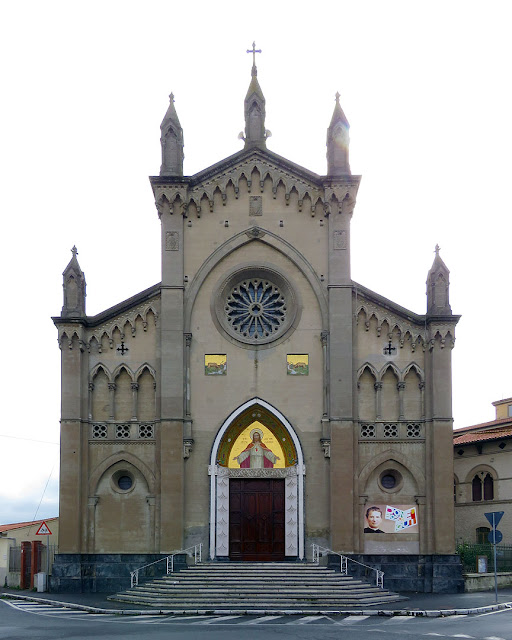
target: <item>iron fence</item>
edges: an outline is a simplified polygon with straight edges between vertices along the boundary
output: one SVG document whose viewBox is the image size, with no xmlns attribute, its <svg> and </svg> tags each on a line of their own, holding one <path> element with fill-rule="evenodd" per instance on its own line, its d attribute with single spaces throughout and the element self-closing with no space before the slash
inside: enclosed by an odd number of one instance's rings
<svg viewBox="0 0 512 640">
<path fill-rule="evenodd" d="M 11 546 L 9 549 L 9 572 L 21 572 L 21 546 Z"/>
<path fill-rule="evenodd" d="M 479 568 L 479 557 L 486 557 L 487 572 L 494 572 L 494 552 L 493 545 L 489 543 L 483 544 L 477 544 L 462 542 L 456 546 L 456 553 L 460 556 L 464 571 L 470 573 L 478 572 Z M 512 571 L 512 545 L 499 545 L 496 546 L 496 571 L 501 572 Z M 481 562 L 480 568 L 483 567 Z"/>
</svg>

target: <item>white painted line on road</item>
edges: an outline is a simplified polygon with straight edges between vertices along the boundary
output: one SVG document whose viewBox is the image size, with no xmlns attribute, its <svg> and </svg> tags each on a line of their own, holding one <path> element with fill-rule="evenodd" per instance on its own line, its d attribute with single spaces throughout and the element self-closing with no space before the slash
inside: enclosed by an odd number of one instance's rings
<svg viewBox="0 0 512 640">
<path fill-rule="evenodd" d="M 385 621 L 381 624 L 387 624 L 402 623 L 406 621 L 409 621 L 413 619 L 411 616 L 393 616 Z"/>
<path fill-rule="evenodd" d="M 488 612 L 481 614 L 480 614 L 476 617 L 480 617 L 490 615 L 499 614 L 497 613 L 511 612 L 512 610 L 512 609 L 508 608 L 507 609 L 503 609 L 494 611 Z"/>
<path fill-rule="evenodd" d="M 344 626 L 347 625 L 351 625 L 357 623 L 366 619 L 370 617 L 371 616 L 347 616 L 345 619 L 339 622 L 335 622 L 335 624 Z"/>
<path fill-rule="evenodd" d="M 267 622 L 272 620 L 276 620 L 281 618 L 284 616 L 280 615 L 276 615 L 278 616 L 264 616 L 250 621 L 239 623 L 242 625 L 254 625 Z"/>
<path fill-rule="evenodd" d="M 206 615 L 198 615 L 184 616 L 178 615 L 180 616 L 175 616 L 171 619 L 178 621 L 177 622 L 184 620 L 188 620 L 192 619 L 197 620 L 203 618 L 213 618 L 218 619 L 218 616 Z"/>
<path fill-rule="evenodd" d="M 217 622 L 221 623 L 227 620 L 234 619 L 242 617 L 243 616 L 237 615 L 233 615 L 231 616 L 225 616 L 215 617 L 214 619 L 210 620 L 206 620 L 191 624 L 202 625 L 206 625 L 213 624 Z"/>
<path fill-rule="evenodd" d="M 455 638 L 474 639 L 474 637 L 469 635 L 463 634 L 455 634 L 450 636 L 450 637 Z"/>
<path fill-rule="evenodd" d="M 289 625 L 302 625 L 310 623 L 317 620 L 324 619 L 330 619 L 326 617 L 328 616 L 322 615 L 318 615 L 320 616 L 308 616 L 301 618 L 298 620 L 292 621 L 285 624 Z"/>
<path fill-rule="evenodd" d="M 445 634 L 443 634 L 432 632 L 430 632 L 423 635 L 429 636 L 446 637 Z"/>
<path fill-rule="evenodd" d="M 486 637 L 482 640 L 505 640 L 504 638 L 495 636 L 489 636 L 487 637 Z"/>
</svg>

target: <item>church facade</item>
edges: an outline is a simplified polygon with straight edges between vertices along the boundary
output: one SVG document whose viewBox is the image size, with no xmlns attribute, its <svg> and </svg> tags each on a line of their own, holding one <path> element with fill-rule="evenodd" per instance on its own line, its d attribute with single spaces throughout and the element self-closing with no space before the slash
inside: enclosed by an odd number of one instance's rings
<svg viewBox="0 0 512 640">
<path fill-rule="evenodd" d="M 213 561 L 310 560 L 312 542 L 375 566 L 404 577 L 402 588 L 437 591 L 458 589 L 454 536 L 451 381 L 451 352 L 457 320 L 449 305 L 449 273 L 438 252 L 427 278 L 427 313 L 418 315 L 353 281 L 350 272 L 350 225 L 361 179 L 349 167 L 349 125 L 337 98 L 327 134 L 327 174 L 320 176 L 268 150 L 264 99 L 254 63 L 245 103 L 244 149 L 192 176 L 183 176 L 183 133 L 172 98 L 161 127 L 162 162 L 160 175 L 150 178 L 161 227 L 162 282 L 95 316 L 85 314 L 85 278 L 75 252 L 64 272 L 64 306 L 55 321 L 62 357 L 62 388 L 59 558 L 54 568 L 53 588 L 106 591 L 126 586 L 127 569 L 202 542 L 204 556 Z"/>
</svg>

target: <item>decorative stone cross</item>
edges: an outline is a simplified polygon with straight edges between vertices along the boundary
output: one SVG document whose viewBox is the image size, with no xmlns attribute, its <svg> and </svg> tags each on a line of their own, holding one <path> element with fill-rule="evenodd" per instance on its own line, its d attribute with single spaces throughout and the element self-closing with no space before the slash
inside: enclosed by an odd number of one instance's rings
<svg viewBox="0 0 512 640">
<path fill-rule="evenodd" d="M 78 251 L 75 245 L 74 245 L 72 249 L 71 250 L 73 257 L 77 257 L 75 256 L 78 255 Z"/>
<path fill-rule="evenodd" d="M 396 348 L 392 346 L 392 343 L 390 339 L 388 345 L 384 348 L 383 353 L 386 355 L 391 355 L 395 350 L 396 352 Z"/>
<path fill-rule="evenodd" d="M 117 348 L 117 352 L 118 350 L 121 354 L 122 356 L 130 349 L 124 345 L 124 341 L 122 341 L 121 344 L 121 346 Z"/>
<path fill-rule="evenodd" d="M 440 248 L 438 244 L 436 244 L 435 249 L 436 258 L 438 255 L 439 257 Z"/>
<path fill-rule="evenodd" d="M 256 65 L 255 60 L 255 54 L 258 53 L 262 53 L 262 49 L 258 50 L 255 48 L 255 42 L 253 42 L 251 51 L 250 49 L 245 52 L 250 53 L 254 54 L 253 55 L 253 67 L 257 66 Z"/>
</svg>

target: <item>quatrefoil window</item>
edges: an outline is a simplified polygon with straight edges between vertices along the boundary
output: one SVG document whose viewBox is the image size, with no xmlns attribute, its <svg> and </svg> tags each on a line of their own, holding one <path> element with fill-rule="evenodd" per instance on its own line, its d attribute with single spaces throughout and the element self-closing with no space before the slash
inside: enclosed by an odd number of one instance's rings
<svg viewBox="0 0 512 640">
<path fill-rule="evenodd" d="M 246 266 L 235 270 L 214 289 L 212 300 L 212 314 L 217 326 L 238 342 L 250 345 L 264 345 L 284 337 L 298 322 L 300 309 L 295 290 L 282 274 L 270 266 L 252 267 Z"/>
<path fill-rule="evenodd" d="M 269 337 L 280 329 L 284 322 L 286 315 L 286 301 L 279 288 L 267 280 L 257 278 L 243 281 L 233 288 L 226 301 L 225 312 L 229 323 L 233 330 L 239 332 L 243 337 L 256 340 Z"/>
</svg>

